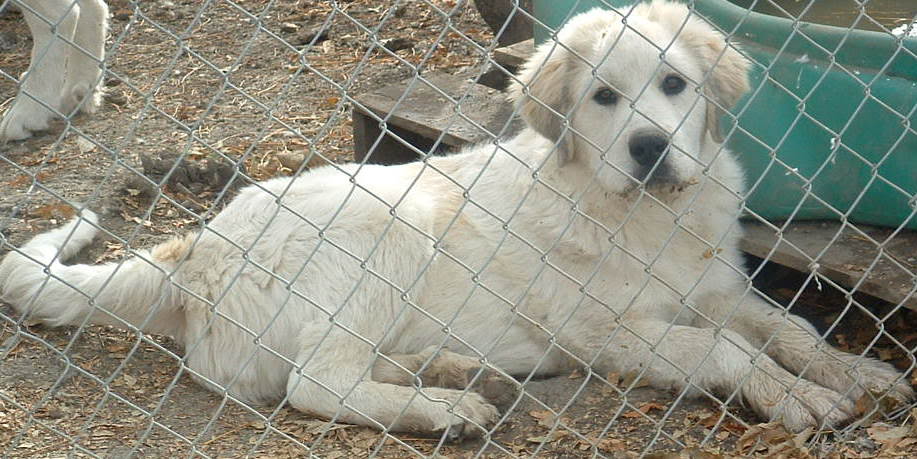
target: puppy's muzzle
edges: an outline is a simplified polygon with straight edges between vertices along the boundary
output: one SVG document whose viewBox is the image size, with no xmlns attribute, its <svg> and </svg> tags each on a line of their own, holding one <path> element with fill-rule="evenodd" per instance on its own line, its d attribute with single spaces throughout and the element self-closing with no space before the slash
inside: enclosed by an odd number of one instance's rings
<svg viewBox="0 0 917 459">
<path fill-rule="evenodd" d="M 630 138 L 628 145 L 630 155 L 637 164 L 637 167 L 633 174 L 636 179 L 649 185 L 662 184 L 672 184 L 677 182 L 676 174 L 667 160 L 667 155 L 670 149 L 669 137 L 656 130 L 638 133 Z"/>
</svg>

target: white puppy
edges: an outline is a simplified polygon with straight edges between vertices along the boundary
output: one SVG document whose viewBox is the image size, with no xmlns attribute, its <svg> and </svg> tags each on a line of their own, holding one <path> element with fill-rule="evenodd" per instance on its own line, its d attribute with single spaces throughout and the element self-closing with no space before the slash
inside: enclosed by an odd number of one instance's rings
<svg viewBox="0 0 917 459">
<path fill-rule="evenodd" d="M 458 154 L 400 166 L 324 167 L 295 178 L 278 178 L 249 186 L 201 232 L 167 242 L 117 264 L 65 266 L 59 263 L 89 243 L 96 232 L 93 214 L 37 237 L 8 255 L 0 267 L 1 297 L 26 316 L 53 325 L 81 324 L 83 320 L 174 336 L 186 346 L 186 365 L 204 385 L 254 403 L 287 400 L 295 409 L 340 421 L 431 434 L 447 430 L 450 438 L 486 430 L 498 417 L 494 406 L 460 381 L 437 381 L 426 374 L 456 374 L 455 369 L 494 367 L 513 375 L 556 375 L 586 361 L 599 375 L 635 373 L 656 387 L 739 398 L 766 418 L 783 421 L 791 430 L 840 424 L 855 415 L 855 400 L 870 391 L 906 401 L 913 393 L 891 365 L 831 348 L 805 320 L 774 307 L 751 292 L 737 247 L 743 180 L 738 164 L 713 135 L 717 110 L 732 106 L 747 89 L 746 59 L 681 4 L 658 1 L 634 7 L 624 27 L 618 13 L 596 10 L 574 17 L 559 34 L 560 45 L 544 43 L 524 67 L 510 94 L 529 127 L 508 141 L 477 146 Z M 419 372 L 422 389 L 409 387 Z"/>
<path fill-rule="evenodd" d="M 109 9 L 103 0 L 12 0 L 12 4 L 18 6 L 24 16 L 33 38 L 33 44 L 29 69 L 20 79 L 19 92 L 0 122 L 0 141 L 26 139 L 34 132 L 48 129 L 49 121 L 61 115 L 70 116 L 75 109 L 89 113 L 95 112 L 101 104 L 102 61 L 104 57 L 104 48 Z"/>
</svg>

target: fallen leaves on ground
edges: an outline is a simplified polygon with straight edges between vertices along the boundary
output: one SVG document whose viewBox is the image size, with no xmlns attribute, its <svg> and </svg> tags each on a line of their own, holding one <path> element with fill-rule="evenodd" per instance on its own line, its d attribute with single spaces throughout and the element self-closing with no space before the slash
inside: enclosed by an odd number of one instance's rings
<svg viewBox="0 0 917 459">
<path fill-rule="evenodd" d="M 623 417 L 628 418 L 636 418 L 641 417 L 648 414 L 652 410 L 657 410 L 664 411 L 666 406 L 655 402 L 647 402 L 638 406 L 636 410 L 632 410 L 622 415 Z"/>
<path fill-rule="evenodd" d="M 738 441 L 736 447 L 736 452 L 743 455 L 776 456 L 790 458 L 807 458 L 812 456 L 805 444 L 814 432 L 811 428 L 797 434 L 790 433 L 781 423 L 771 422 L 751 426 Z"/>
</svg>

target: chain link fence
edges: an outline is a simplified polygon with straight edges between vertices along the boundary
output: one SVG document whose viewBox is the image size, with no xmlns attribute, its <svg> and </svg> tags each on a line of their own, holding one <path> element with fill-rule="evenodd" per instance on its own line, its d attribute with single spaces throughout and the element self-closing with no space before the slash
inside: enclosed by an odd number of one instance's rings
<svg viewBox="0 0 917 459">
<path fill-rule="evenodd" d="M 664 207 L 666 220 L 647 254 L 615 240 L 643 206 L 628 207 L 618 227 L 604 227 L 601 212 L 542 178 L 548 163 L 529 165 L 525 196 L 547 196 L 564 206 L 561 237 L 578 224 L 595 224 L 597 247 L 566 246 L 562 237 L 544 243 L 513 221 L 524 204 L 483 198 L 473 186 L 506 161 L 527 161 L 505 146 L 521 126 L 519 109 L 504 101 L 522 66 L 535 50 L 529 40 L 510 45 L 533 23 L 556 53 L 577 51 L 551 34 L 568 13 L 534 17 L 530 2 L 478 2 L 482 13 L 465 0 L 328 1 L 278 0 L 110 1 L 104 53 L 92 49 L 103 3 L 84 0 L 4 1 L 0 7 L 0 90 L 6 141 L 0 150 L 0 254 L 16 254 L 32 236 L 60 226 L 87 207 L 99 213 L 98 238 L 69 263 L 140 262 L 152 266 L 165 259 L 144 250 L 186 233 L 189 253 L 213 253 L 227 291 L 208 294 L 160 269 L 169 291 L 209 311 L 203 328 L 230 327 L 238 347 L 208 348 L 204 337 L 193 341 L 140 330 L 150 323 L 104 312 L 82 316 L 61 329 L 40 324 L 35 314 L 0 303 L 0 455 L 15 457 L 108 456 L 527 457 L 613 457 L 671 452 L 672 457 L 917 454 L 913 402 L 899 403 L 885 387 L 830 406 L 855 421 L 830 428 L 820 422 L 799 432 L 768 421 L 745 391 L 758 371 L 771 375 L 763 346 L 779 347 L 791 312 L 814 324 L 805 339 L 814 344 L 795 373 L 818 380 L 821 361 L 843 374 L 868 374 L 870 356 L 900 371 L 899 388 L 912 385 L 917 255 L 914 155 L 917 69 L 913 6 L 906 1 L 735 1 L 735 9 L 717 10 L 710 1 L 687 2 L 691 15 L 707 19 L 750 61 L 751 88 L 733 108 L 700 89 L 692 93 L 697 110 L 712 102 L 722 115 L 718 130 L 750 173 L 747 192 L 728 190 L 740 201 L 744 238 L 732 220 L 710 241 L 692 232 L 690 211 L 670 208 L 647 187 L 636 186 L 628 199 Z M 472 423 L 465 442 L 450 442 L 450 436 L 406 433 L 362 410 L 358 380 L 392 380 L 413 392 L 410 401 L 394 408 L 402 418 L 455 380 L 436 373 L 443 363 L 459 373 L 461 397 L 482 393 L 502 408 L 493 423 Z M 309 360 L 271 336 L 299 336 L 283 309 L 303 304 L 320 312 L 325 329 L 308 337 L 317 349 L 344 343 L 372 356 L 342 391 L 310 372 Z M 693 349 L 691 341 L 665 345 L 707 310 L 692 296 L 715 261 L 727 266 L 742 291 L 721 320 L 699 327 L 718 331 L 712 346 L 679 362 L 668 347 Z M 390 217 L 335 229 L 337 215 L 361 222 L 344 197 L 327 209 L 333 220 L 313 221 L 300 214 L 302 194 L 275 178 L 342 181 Z M 615 326 L 634 336 L 634 357 L 645 347 L 653 356 L 638 372 L 603 366 L 596 354 L 569 347 L 564 327 L 594 305 L 602 306 L 609 327 L 588 340 L 593 351 L 617 344 Z M 264 362 L 300 369 L 292 390 L 313 384 L 335 393 L 334 416 L 315 417 L 292 408 L 298 401 L 283 390 L 253 404 L 232 386 L 252 374 L 287 390 Z M 226 305 L 248 279 L 287 286 L 273 312 L 252 322 Z M 117 269 L 100 285 L 87 290 L 57 275 L 56 254 L 46 259 L 26 254 L 46 269 L 34 299 L 63 282 L 82 296 L 61 308 L 103 308 L 106 289 L 116 289 Z M 707 387 L 700 383 L 710 366 L 686 367 L 695 358 L 715 364 L 722 348 L 739 349 L 754 368 L 736 387 Z M 778 319 L 749 332 L 763 337 L 751 350 L 724 330 L 748 300 L 764 296 Z M 641 286 L 626 300 L 594 296 L 600 265 L 623 256 Z M 419 225 L 410 193 L 428 187 L 433 173 L 440 191 L 456 198 L 453 213 L 438 217 L 439 232 Z M 292 273 L 259 262 L 262 254 L 305 234 L 318 234 L 335 261 L 329 265 L 319 247 L 301 254 Z M 649 285 L 659 283 L 673 302 L 671 322 L 652 337 L 627 320 L 655 292 Z M 369 285 L 391 304 L 396 318 L 362 332 L 346 312 Z M 568 317 L 559 326 L 527 309 L 549 281 L 574 285 Z M 471 213 L 493 225 L 465 237 L 497 240 L 487 256 L 463 258 L 453 228 Z M 474 141 L 491 145 L 474 175 L 432 160 Z M 360 273 L 350 284 L 320 286 L 338 296 L 324 304 L 311 296 L 309 276 L 353 265 Z M 666 268 L 667 250 L 689 234 L 707 244 L 693 266 Z M 263 222 L 213 220 L 239 194 L 265 208 Z M 495 280 L 503 250 L 534 260 L 508 287 Z M 372 180 L 393 180 L 370 163 L 421 160 L 424 167 L 401 170 L 396 193 L 372 186 Z M 237 372 L 217 379 L 190 357 L 197 351 L 236 363 Z M 538 344 L 507 357 L 497 343 L 514 339 L 521 322 Z M 462 329 L 463 315 L 484 298 L 503 312 L 476 318 L 477 330 Z M 368 245 L 355 250 L 326 236 L 347 230 L 373 233 Z M 640 98 L 653 89 L 643 80 L 627 119 L 658 121 Z M 434 249 L 415 259 L 386 245 L 404 238 Z M 576 109 L 559 110 L 528 85 L 522 92 L 559 120 Z M 672 43 L 659 43 L 650 59 L 661 70 L 681 65 L 665 60 Z M 603 169 L 641 183 L 659 167 L 641 177 L 603 157 Z M 678 369 L 670 385 L 653 384 L 653 365 Z M 559 131 L 606 151 L 564 119 Z M 728 188 L 714 175 L 702 174 L 693 189 Z M 806 378 L 794 376 L 779 388 L 783 394 L 806 390 Z M 411 273 L 385 267 L 385 256 L 410 264 Z M 595 258 L 586 266 L 560 263 L 572 254 Z M 596 63 L 581 55 L 575 65 L 595 74 Z M 586 92 L 566 95 L 582 107 L 593 100 Z M 779 26 L 760 19 L 753 11 L 790 20 Z M 445 258 L 453 267 L 449 276 L 431 274 Z M 603 3 L 627 22 L 631 8 Z M 668 128 L 677 134 L 693 127 L 687 118 Z M 455 303 L 455 310 L 439 315 L 434 302 Z M 388 346 L 401 336 L 414 337 L 415 345 Z M 398 327 L 409 316 L 424 333 Z M 375 428 L 352 425 L 357 411 Z M 839 360 L 830 345 L 860 358 Z M 245 299 L 253 309 L 270 296 Z M 735 244 L 749 255 L 722 253 Z M 682 17 L 672 32 L 689 33 Z M 50 89 L 28 79 L 52 78 Z M 236 230 L 254 225 L 258 234 L 245 235 Z M 468 417 L 451 401 L 440 405 Z M 15 103 L 28 108 L 15 120 Z M 549 160 L 563 153 L 560 139 Z M 785 409 L 792 397 L 772 401 Z M 705 73 L 693 87 L 711 83 Z M 105 97 L 91 97 L 97 83 Z M 424 285 L 426 275 L 443 285 Z"/>
</svg>

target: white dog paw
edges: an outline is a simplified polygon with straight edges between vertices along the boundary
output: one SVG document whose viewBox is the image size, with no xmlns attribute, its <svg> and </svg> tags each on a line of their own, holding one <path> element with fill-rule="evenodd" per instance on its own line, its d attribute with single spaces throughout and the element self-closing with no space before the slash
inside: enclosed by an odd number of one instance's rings
<svg viewBox="0 0 917 459">
<path fill-rule="evenodd" d="M 426 390 L 432 398 L 438 398 L 448 401 L 450 406 L 454 406 L 451 410 L 441 403 L 436 404 L 440 408 L 438 413 L 434 415 L 430 433 L 435 436 L 446 435 L 446 441 L 457 442 L 467 439 L 480 437 L 486 432 L 486 428 L 495 423 L 499 416 L 497 408 L 489 403 L 479 394 L 472 392 L 466 392 L 455 390 Z"/>
<path fill-rule="evenodd" d="M 66 88 L 61 98 L 61 110 L 63 114 L 68 115 L 76 108 L 79 107 L 80 112 L 89 114 L 96 113 L 101 106 L 103 93 L 99 85 L 96 85 L 94 79 L 87 82 L 82 82 L 76 83 Z"/>
<path fill-rule="evenodd" d="M 914 399 L 915 395 L 914 391 L 901 372 L 889 364 L 875 359 L 846 353 L 836 350 L 830 357 L 814 362 L 806 372 L 804 376 L 845 395 L 853 401 L 857 401 L 866 396 L 878 399 L 884 397 L 899 404 L 908 402 Z"/>
<path fill-rule="evenodd" d="M 2 121 L 0 121 L 0 141 L 15 140 L 21 140 L 31 137 L 33 132 L 47 130 L 50 121 L 55 116 L 52 112 L 37 102 L 27 96 L 20 94 L 13 103 L 11 107 L 4 115 Z"/>
<path fill-rule="evenodd" d="M 857 387 L 848 394 L 854 401 L 867 394 L 873 397 L 887 397 L 899 404 L 903 404 L 911 401 L 916 397 L 913 389 L 901 373 L 890 364 L 873 359 L 854 356 L 850 356 L 846 358 L 852 369 L 848 371 L 857 381 Z"/>
<path fill-rule="evenodd" d="M 793 432 L 798 432 L 810 427 L 823 428 L 834 428 L 842 425 L 856 415 L 856 409 L 853 401 L 837 392 L 808 381 L 799 381 L 784 401 L 774 404 L 772 419 L 783 422 L 787 429 Z"/>
</svg>

